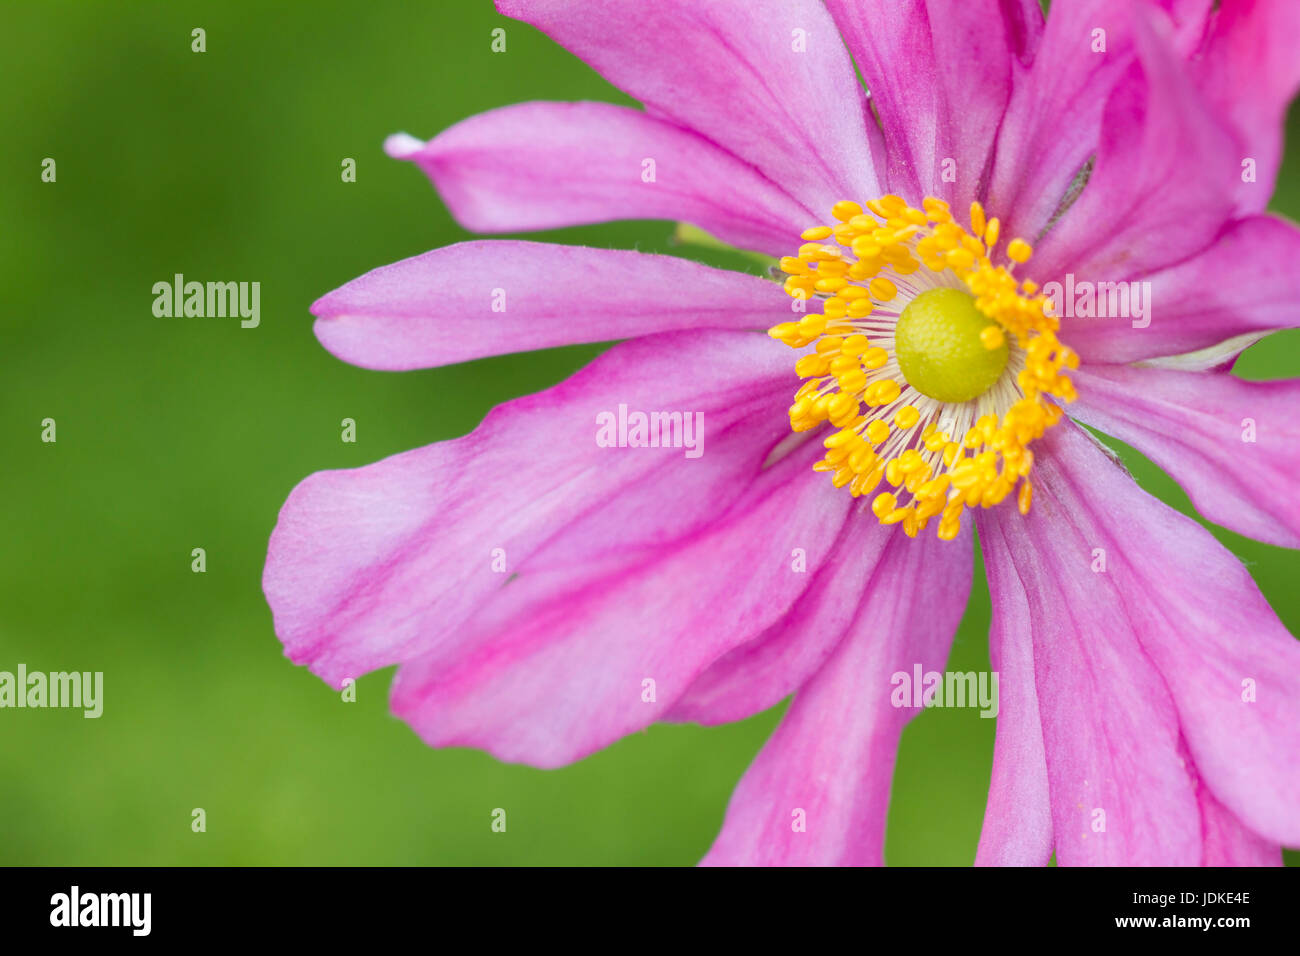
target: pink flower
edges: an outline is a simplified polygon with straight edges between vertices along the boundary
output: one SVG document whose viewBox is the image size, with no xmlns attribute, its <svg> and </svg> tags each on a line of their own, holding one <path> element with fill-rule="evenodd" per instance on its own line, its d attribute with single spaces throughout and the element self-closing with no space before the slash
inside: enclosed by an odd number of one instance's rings
<svg viewBox="0 0 1300 956">
<path fill-rule="evenodd" d="M 545 768 L 569 763 L 657 720 L 715 723 L 744 718 L 795 694 L 781 724 L 739 784 L 708 864 L 880 864 L 895 747 L 912 709 L 891 702 L 891 674 L 942 670 L 969 590 L 975 524 L 995 606 L 989 645 L 1002 696 L 980 864 L 1140 864 L 1277 864 L 1280 844 L 1300 845 L 1300 652 L 1238 561 L 1199 525 L 1152 498 L 1069 415 L 1135 446 L 1177 478 L 1206 519 L 1279 546 L 1300 546 L 1300 382 L 1246 382 L 1229 374 L 1239 350 L 1271 331 L 1300 324 L 1300 232 L 1264 211 L 1280 161 L 1282 114 L 1300 79 L 1300 6 L 1290 1 L 1060 0 L 1044 23 L 1037 0 L 497 0 L 500 12 L 535 25 L 646 106 L 645 111 L 598 103 L 523 103 L 469 118 L 426 143 L 393 136 L 389 153 L 420 164 L 465 227 L 489 234 L 646 217 L 688 222 L 735 246 L 784 257 L 785 284 L 656 255 L 511 241 L 464 242 L 373 271 L 315 302 L 316 335 L 334 355 L 362 367 L 403 371 L 564 344 L 626 339 L 558 387 L 496 408 L 473 433 L 352 470 L 315 473 L 292 491 L 271 540 L 263 585 L 288 655 L 331 683 L 399 663 L 391 707 L 432 746 L 468 746 Z M 702 414 L 702 448 L 602 448 L 596 429 L 631 410 Z"/>
</svg>

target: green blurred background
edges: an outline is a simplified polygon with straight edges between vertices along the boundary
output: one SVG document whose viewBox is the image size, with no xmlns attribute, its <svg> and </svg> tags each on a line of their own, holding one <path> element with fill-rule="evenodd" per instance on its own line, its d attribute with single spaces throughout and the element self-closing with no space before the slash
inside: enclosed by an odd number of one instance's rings
<svg viewBox="0 0 1300 956">
<path fill-rule="evenodd" d="M 259 586 L 265 546 L 279 507 L 295 483 L 314 470 L 354 466 L 472 429 L 494 404 L 553 385 L 600 350 L 571 348 L 404 374 L 369 373 L 332 359 L 311 336 L 309 302 L 370 268 L 465 238 L 417 168 L 382 156 L 382 138 L 400 129 L 424 138 L 473 113 L 523 99 L 627 99 L 536 31 L 496 16 L 487 1 L 203 5 L 175 0 L 164 3 L 6 5 L 0 21 L 4 150 L 0 151 L 0 363 L 0 496 L 6 511 L 0 557 L 0 669 L 104 671 L 105 713 L 98 721 L 69 710 L 0 710 L 0 864 L 693 864 L 712 842 L 732 788 L 779 718 L 781 707 L 730 727 L 657 726 L 563 771 L 504 765 L 477 751 L 431 751 L 386 710 L 389 670 L 361 678 L 353 705 L 283 657 Z M 891 864 L 968 864 L 973 857 L 985 803 L 995 724 L 968 710 L 933 710 L 911 723 L 901 748 L 886 846 Z M 262 282 L 261 327 L 241 330 L 236 319 L 155 319 L 151 285 L 174 275 Z M 1245 561 L 1289 628 L 1300 631 L 1300 555 L 1218 533 Z M 668 222 L 635 222 L 542 234 L 557 241 L 678 253 Z M 951 669 L 986 669 L 989 606 L 981 577 L 955 644 Z M 1284 333 L 1250 349 L 1238 367 L 1249 378 L 1300 374 L 1299 333 Z M 1142 484 L 1186 511 L 1187 499 L 1148 463 L 1128 455 Z M 1294 154 L 1285 167 L 1275 208 L 1300 214 Z M 508 54 L 491 54 L 489 32 L 507 27 Z M 492 808 L 508 809 L 508 833 L 490 832 Z M 40 442 L 40 421 L 57 419 L 58 444 Z M 357 420 L 357 444 L 341 443 L 339 421 Z M 42 158 L 57 159 L 57 183 L 40 182 Z M 357 182 L 340 182 L 342 158 L 357 159 Z M 193 547 L 207 549 L 207 573 L 191 573 Z M 192 28 L 206 29 L 207 53 L 190 52 Z M 191 832 L 192 808 L 207 810 L 207 832 Z"/>
</svg>

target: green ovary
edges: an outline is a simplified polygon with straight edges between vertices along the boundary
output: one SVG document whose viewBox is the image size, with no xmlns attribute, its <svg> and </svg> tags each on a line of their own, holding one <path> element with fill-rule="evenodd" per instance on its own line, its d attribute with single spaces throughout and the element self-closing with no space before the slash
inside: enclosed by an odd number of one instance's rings
<svg viewBox="0 0 1300 956">
<path fill-rule="evenodd" d="M 997 324 L 978 309 L 971 295 L 956 288 L 937 288 L 921 293 L 903 309 L 895 330 L 895 355 L 907 383 L 929 398 L 948 403 L 966 402 L 984 393 L 998 381 L 1007 364 L 1008 347 L 1004 339 L 996 349 L 987 349 L 981 339 L 981 331 Z"/>
</svg>

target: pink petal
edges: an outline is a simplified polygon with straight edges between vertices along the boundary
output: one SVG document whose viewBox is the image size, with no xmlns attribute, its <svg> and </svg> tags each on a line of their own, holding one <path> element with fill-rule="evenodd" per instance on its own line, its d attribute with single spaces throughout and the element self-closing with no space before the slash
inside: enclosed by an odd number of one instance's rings
<svg viewBox="0 0 1300 956">
<path fill-rule="evenodd" d="M 1053 829 L 1049 783 L 1035 676 L 1034 648 L 1030 638 L 1033 622 L 1031 605 L 1014 565 L 1003 558 L 1009 551 L 1002 524 L 989 518 L 979 524 L 990 592 L 994 597 L 989 638 L 990 666 L 999 676 L 999 701 L 993 766 L 984 821 L 975 862 L 980 866 L 1045 866 L 1053 851 Z"/>
<path fill-rule="evenodd" d="M 897 528 L 884 526 L 870 516 L 855 513 L 845 524 L 839 538 L 832 543 L 824 560 L 817 554 L 820 565 L 793 611 L 765 632 L 718 659 L 694 681 L 667 716 L 669 720 L 713 725 L 739 720 L 776 705 L 792 693 L 823 666 L 860 615 L 872 592 L 870 585 L 874 575 L 881 566 Z"/>
<path fill-rule="evenodd" d="M 1300 326 L 1300 271 L 1294 265 L 1300 258 L 1300 230 L 1292 222 L 1261 214 L 1232 222 L 1206 250 L 1175 265 L 1142 277 L 1151 286 L 1141 291 L 1147 314 L 1141 318 L 1131 317 L 1086 318 L 1062 318 L 1065 341 L 1088 362 L 1120 363 L 1173 355 L 1204 349 L 1241 336 Z"/>
<path fill-rule="evenodd" d="M 1017 622 L 1029 629 L 1014 636 L 1022 645 L 1016 656 L 1032 655 L 1043 739 L 1057 862 L 1061 865 L 1195 865 L 1201 857 L 1200 823 L 1192 775 L 1177 755 L 1180 731 L 1176 707 L 1158 672 L 1145 654 L 1126 606 L 1136 590 L 1121 567 L 1123 540 L 1111 528 L 1098 527 L 1073 485 L 1088 480 L 1101 486 L 1107 470 L 1126 478 L 1070 424 L 1056 427 L 1037 458 L 1035 500 L 1030 515 L 1022 518 L 1013 508 L 997 507 L 980 515 L 981 539 L 997 611 L 1022 600 L 1028 613 Z M 1110 563 L 1107 574 L 1092 574 L 1093 548 L 1104 548 Z M 1144 600 L 1157 601 L 1161 591 L 1148 592 Z M 1004 828 L 1011 822 L 1004 817 L 993 824 Z M 1133 521 L 1128 508 L 1122 520 Z"/>
<path fill-rule="evenodd" d="M 1300 56 L 1296 56 L 1296 37 L 1300 35 L 1300 5 L 1292 0 L 1241 0 L 1223 4 L 1214 16 L 1207 37 L 1193 64 L 1199 84 L 1220 117 L 1234 127 L 1240 148 L 1239 162 L 1248 157 L 1255 161 L 1255 181 L 1246 183 L 1239 175 L 1236 185 L 1239 213 L 1263 211 L 1272 194 L 1280 164 L 1287 106 L 1300 85 Z"/>
<path fill-rule="evenodd" d="M 880 524 L 868 513 L 858 511 L 834 545 L 791 614 L 756 638 L 719 659 L 694 682 L 668 715 L 668 720 L 718 724 L 742 719 L 780 703 L 822 667 L 848 633 L 877 616 L 881 602 L 890 600 L 881 583 L 889 573 L 888 562 L 899 560 L 901 545 L 897 528 Z M 941 548 L 923 538 L 910 545 L 927 553 L 932 583 L 955 608 L 965 607 L 972 571 L 972 549 L 958 542 Z"/>
<path fill-rule="evenodd" d="M 978 195 L 992 162 L 994 136 L 1010 96 L 1014 60 L 1031 60 L 1042 30 L 1042 12 L 1036 0 L 868 0 L 829 0 L 828 6 L 855 57 L 879 114 L 890 159 L 890 188 L 918 205 L 924 196 L 940 197 L 964 211 Z"/>
<path fill-rule="evenodd" d="M 879 132 L 868 126 L 853 65 L 821 0 L 658 0 L 600 0 L 594 3 L 574 3 L 569 0 L 497 0 L 498 11 L 536 26 L 660 117 L 697 132 L 752 166 L 807 207 L 825 216 L 837 200 L 876 196 L 883 192 L 872 166 L 869 139 Z"/>
<path fill-rule="evenodd" d="M 1132 0 L 1073 0 L 1053 5 L 1030 69 L 1017 71 L 1010 101 L 997 136 L 997 151 L 988 191 L 988 213 L 1001 217 L 1004 237 L 1020 236 L 1032 242 L 1045 230 L 1077 175 L 1096 152 L 1104 128 L 1103 113 L 1111 90 L 1132 64 L 1135 52 L 1133 18 L 1140 5 Z M 1159 5 L 1174 15 L 1181 37 L 1198 37 L 1209 0 L 1162 0 Z M 1096 30 L 1105 30 L 1105 52 L 1093 52 Z M 1054 276 L 1037 273 L 1043 281 Z"/>
<path fill-rule="evenodd" d="M 792 254 L 800 242 L 799 233 L 828 210 L 806 210 L 766 177 L 699 134 L 626 107 L 594 102 L 560 103 L 532 102 L 503 107 L 469 118 L 424 144 L 406 137 L 392 137 L 387 148 L 394 157 L 416 162 L 430 177 L 458 221 L 469 230 L 482 233 L 513 232 L 628 219 L 661 219 L 690 222 L 732 245 L 779 255 Z"/>
<path fill-rule="evenodd" d="M 458 644 L 403 665 L 394 683 L 391 708 L 430 745 L 484 748 L 502 760 L 551 767 L 569 763 L 661 718 L 700 671 L 725 651 L 752 638 L 791 611 L 807 584 L 809 576 L 792 572 L 788 554 L 796 541 L 823 555 L 840 530 L 853 503 L 810 467 L 823 449 L 812 445 L 762 473 L 712 524 L 688 535 L 625 551 L 606 562 L 589 562 L 580 574 L 555 564 L 552 548 L 541 551 L 508 587 L 519 591 L 509 602 L 491 602 L 463 626 Z M 674 501 L 645 490 L 641 493 L 662 508 L 676 507 Z"/>
<path fill-rule="evenodd" d="M 798 691 L 782 722 L 743 777 L 730 802 L 722 830 L 703 863 L 707 865 L 882 865 L 886 817 L 896 749 L 903 727 L 918 711 L 891 705 L 892 675 L 901 671 L 911 677 L 915 664 L 924 671 L 942 671 L 966 601 L 970 556 L 966 538 L 944 543 L 929 535 L 912 541 L 894 529 L 855 624 L 820 670 Z M 801 811 L 805 829 L 795 829 Z M 868 513 L 853 520 L 873 521 Z"/>
<path fill-rule="evenodd" d="M 549 391 L 497 407 L 473 433 L 352 470 L 320 472 L 305 479 L 287 499 L 271 539 L 263 583 L 286 654 L 336 686 L 349 677 L 463 642 L 462 624 L 488 602 L 511 602 L 534 554 L 550 554 L 548 568 L 586 578 L 603 562 L 618 561 L 656 542 L 677 539 L 712 524 L 758 474 L 763 460 L 788 429 L 785 413 L 795 381 L 786 351 L 757 333 L 672 333 L 624 343 Z M 678 411 L 703 414 L 702 455 L 691 460 L 683 448 L 599 447 L 597 415 L 616 412 L 622 403 L 631 411 Z M 500 549 L 507 573 L 493 572 L 494 549 Z"/>
<path fill-rule="evenodd" d="M 1137 448 L 1178 481 L 1205 518 L 1249 536 L 1285 547 L 1300 547 L 1300 500 L 1291 490 L 1300 471 L 1300 380 L 1256 382 L 1242 380 L 1226 372 L 1191 372 L 1129 366 L 1090 365 L 1074 375 L 1080 398 L 1069 409 L 1074 417 Z"/>
<path fill-rule="evenodd" d="M 1232 212 L 1233 186 L 1240 174 L 1238 150 L 1194 84 L 1174 48 L 1168 25 L 1142 16 L 1134 22 L 1138 59 L 1127 68 L 1106 103 L 1095 168 L 1080 197 L 1040 243 L 1029 270 L 1041 282 L 1071 273 L 1091 281 L 1126 279 L 1143 275 L 1205 249 L 1219 233 Z"/>
<path fill-rule="evenodd" d="M 1017 581 L 1029 605 L 1032 646 L 1059 863 L 1195 864 L 1205 857 L 1200 783 L 1250 830 L 1275 843 L 1300 841 L 1300 770 L 1293 757 L 1300 749 L 1300 645 L 1285 632 L 1241 565 L 1197 524 L 1143 493 L 1081 430 L 1065 424 L 1050 432 L 1037 461 L 1034 507 L 1026 519 L 1003 507 L 984 513 L 980 524 L 987 565 L 1008 568 L 1002 580 Z M 1107 831 L 1098 834 L 1090 825 L 1096 809 L 1105 810 Z M 1242 699 L 1247 678 L 1257 699 L 1249 704 Z M 998 607 L 1013 599 L 1001 588 L 993 596 Z"/>
<path fill-rule="evenodd" d="M 371 271 L 319 299 L 312 307 L 317 337 L 332 354 L 355 365 L 383 370 L 405 370 L 449 364 L 485 356 L 579 343 L 589 343 L 683 329 L 763 329 L 790 318 L 790 302 L 777 283 L 668 256 L 518 241 L 475 241 L 445 247 Z"/>
<path fill-rule="evenodd" d="M 1198 794 L 1201 809 L 1204 849 L 1203 866 L 1275 867 L 1283 865 L 1281 848 L 1277 843 L 1268 841 L 1248 829 L 1229 811 L 1220 804 L 1209 790 L 1203 786 Z"/>
</svg>

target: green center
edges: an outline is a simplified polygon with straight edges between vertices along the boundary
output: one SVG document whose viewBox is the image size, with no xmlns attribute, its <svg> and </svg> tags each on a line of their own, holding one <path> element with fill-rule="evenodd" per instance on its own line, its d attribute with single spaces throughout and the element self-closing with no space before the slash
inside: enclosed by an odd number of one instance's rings
<svg viewBox="0 0 1300 956">
<path fill-rule="evenodd" d="M 987 349 L 981 340 L 981 332 L 996 323 L 977 309 L 973 296 L 956 288 L 938 288 L 921 293 L 903 309 L 895 330 L 895 354 L 906 382 L 926 396 L 943 402 L 956 403 L 968 401 L 984 393 L 997 382 L 1007 364 L 1008 346 L 1004 340 L 996 349 Z"/>
</svg>

